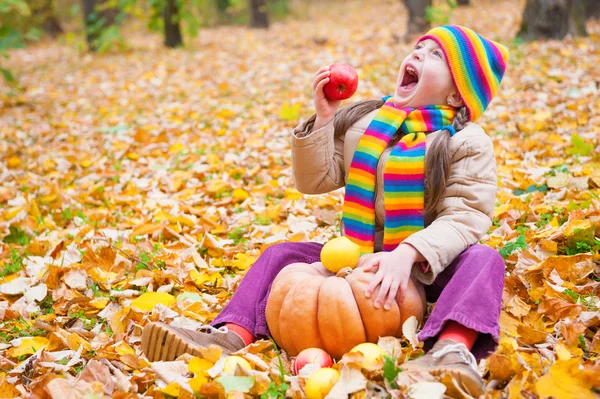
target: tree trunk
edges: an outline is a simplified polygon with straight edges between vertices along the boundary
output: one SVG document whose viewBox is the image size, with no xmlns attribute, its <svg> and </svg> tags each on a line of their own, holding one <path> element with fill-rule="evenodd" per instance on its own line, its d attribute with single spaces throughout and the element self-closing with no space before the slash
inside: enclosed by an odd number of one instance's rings
<svg viewBox="0 0 600 399">
<path fill-rule="evenodd" d="M 269 26 L 269 21 L 267 9 L 265 0 L 250 0 L 251 22 L 251 27 L 256 28 L 262 28 L 267 29 Z"/>
<path fill-rule="evenodd" d="M 225 13 L 228 8 L 230 5 L 230 0 L 216 0 L 216 2 L 217 8 L 220 13 Z"/>
<path fill-rule="evenodd" d="M 585 26 L 586 16 L 586 0 L 527 0 L 523 15 L 521 27 L 518 36 L 528 41 L 540 39 L 562 39 L 568 34 L 575 36 L 583 36 L 587 35 Z"/>
<path fill-rule="evenodd" d="M 63 33 L 63 30 L 54 11 L 53 0 L 44 0 L 40 3 L 35 3 L 38 7 L 32 7 L 32 14 L 37 14 L 41 15 L 43 19 L 42 26 L 43 30 L 53 38 L 56 38 L 57 34 Z"/>
<path fill-rule="evenodd" d="M 587 0 L 586 8 L 585 12 L 586 16 L 586 19 L 590 19 L 595 18 L 595 19 L 600 18 L 600 1 L 598 0 Z"/>
<path fill-rule="evenodd" d="M 83 13 L 87 44 L 90 51 L 96 51 L 98 46 L 97 41 L 99 34 L 99 30 L 95 28 L 95 24 L 97 17 L 95 12 L 96 0 L 82 0 L 82 9 Z"/>
<path fill-rule="evenodd" d="M 87 44 L 90 51 L 97 51 L 99 46 L 98 39 L 105 28 L 114 24 L 119 11 L 117 8 L 106 8 L 102 6 L 110 0 L 81 0 L 83 13 Z"/>
<path fill-rule="evenodd" d="M 168 47 L 173 48 L 182 46 L 183 44 L 178 11 L 177 7 L 176 0 L 167 0 L 166 5 L 163 11 L 163 15 L 165 39 L 164 44 Z"/>
<path fill-rule="evenodd" d="M 223 22 L 229 23 L 231 20 L 230 14 L 229 14 L 228 10 L 231 5 L 229 0 L 216 0 L 216 4 L 219 17 L 220 21 Z"/>
<path fill-rule="evenodd" d="M 464 5 L 469 6 L 470 4 L 470 0 L 458 0 L 457 3 L 459 6 Z"/>
<path fill-rule="evenodd" d="M 432 7 L 432 0 L 404 0 L 404 6 L 408 9 L 409 15 L 408 27 L 405 36 L 405 40 L 409 41 L 411 36 L 427 31 L 430 27 L 430 23 L 426 18 L 426 13 L 427 7 Z"/>
</svg>

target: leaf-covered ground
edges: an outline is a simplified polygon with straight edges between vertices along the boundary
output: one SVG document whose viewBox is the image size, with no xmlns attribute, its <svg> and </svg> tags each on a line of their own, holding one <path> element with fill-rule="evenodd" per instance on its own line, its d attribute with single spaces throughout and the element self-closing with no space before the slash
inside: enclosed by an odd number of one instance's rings
<svg viewBox="0 0 600 399">
<path fill-rule="evenodd" d="M 382 97 L 393 90 L 397 68 L 413 44 L 401 42 L 406 14 L 399 1 L 328 2 L 308 9 L 309 14 L 273 26 L 267 33 L 234 26 L 205 30 L 183 50 L 163 50 L 159 37 L 130 33 L 128 50 L 102 55 L 79 53 L 74 45 L 46 42 L 11 53 L 10 68 L 19 77 L 22 90 L 2 86 L 0 94 L 0 221 L 2 241 L 0 248 L 0 397 L 73 398 L 193 397 L 194 393 L 210 397 L 238 396 L 281 392 L 277 353 L 269 341 L 260 341 L 243 353 L 253 370 L 237 369 L 237 378 L 226 377 L 218 351 L 206 351 L 203 360 L 186 356 L 174 362 L 150 364 L 140 352 L 140 331 L 149 321 L 162 320 L 193 328 L 211 321 L 227 302 L 246 270 L 266 247 L 280 241 L 325 241 L 336 235 L 342 193 L 304 197 L 293 188 L 289 144 L 290 129 L 313 112 L 310 82 L 321 65 L 347 61 L 359 70 L 359 91 L 350 101 Z M 514 41 L 523 1 L 472 0 L 473 7 L 456 9 L 450 22 L 464 24 L 511 47 L 510 64 L 499 95 L 479 122 L 494 139 L 500 181 L 494 225 L 482 242 L 499 249 L 507 264 L 502 317 L 502 340 L 496 353 L 479 365 L 488 385 L 487 397 L 594 398 L 600 387 L 599 239 L 600 227 L 600 92 L 600 23 L 590 22 L 588 38 L 526 44 Z M 334 397 L 354 392 L 354 397 L 403 397 L 409 378 L 388 362 L 385 371 L 361 371 L 350 356 L 337 366 L 342 372 Z M 385 339 L 380 345 L 397 356 L 399 362 L 423 352 L 405 340 Z M 287 375 L 288 396 L 301 397 L 304 379 Z M 450 379 L 441 379 L 449 396 L 462 395 Z M 429 381 L 425 389 L 437 389 L 439 381 Z M 289 369 L 289 358 L 282 352 L 283 366 Z"/>
</svg>

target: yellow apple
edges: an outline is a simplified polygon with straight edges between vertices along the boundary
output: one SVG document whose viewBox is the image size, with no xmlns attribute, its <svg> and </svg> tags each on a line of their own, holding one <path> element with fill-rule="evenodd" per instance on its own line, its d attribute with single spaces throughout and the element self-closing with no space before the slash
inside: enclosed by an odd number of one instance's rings
<svg viewBox="0 0 600 399">
<path fill-rule="evenodd" d="M 225 360 L 223 368 L 223 372 L 233 374 L 236 368 L 236 364 L 238 364 L 243 368 L 244 368 L 251 371 L 252 367 L 248 361 L 241 357 L 237 356 L 228 356 Z"/>
<path fill-rule="evenodd" d="M 331 390 L 338 380 L 340 376 L 339 372 L 332 368 L 322 368 L 315 371 L 306 381 L 305 392 L 308 399 L 324 399 Z"/>
<path fill-rule="evenodd" d="M 383 356 L 385 352 L 377 345 L 373 343 L 363 343 L 356 346 L 350 350 L 350 353 L 359 352 L 363 354 L 364 358 L 361 367 L 368 370 L 374 370 L 382 367 L 383 361 Z"/>
<path fill-rule="evenodd" d="M 321 261 L 326 269 L 336 274 L 340 270 L 347 267 L 354 268 L 357 266 L 360 255 L 360 247 L 355 243 L 346 237 L 337 237 L 326 243 L 323 247 L 320 254 Z"/>
</svg>

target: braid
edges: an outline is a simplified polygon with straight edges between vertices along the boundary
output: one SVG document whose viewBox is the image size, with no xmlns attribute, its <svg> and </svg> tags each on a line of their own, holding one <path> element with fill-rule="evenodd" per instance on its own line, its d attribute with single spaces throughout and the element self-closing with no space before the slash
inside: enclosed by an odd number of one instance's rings
<svg viewBox="0 0 600 399">
<path fill-rule="evenodd" d="M 454 120 L 453 118 L 452 126 L 455 128 L 456 132 L 457 132 L 463 129 L 470 120 L 469 112 L 467 108 L 465 106 L 458 108 Z"/>
</svg>

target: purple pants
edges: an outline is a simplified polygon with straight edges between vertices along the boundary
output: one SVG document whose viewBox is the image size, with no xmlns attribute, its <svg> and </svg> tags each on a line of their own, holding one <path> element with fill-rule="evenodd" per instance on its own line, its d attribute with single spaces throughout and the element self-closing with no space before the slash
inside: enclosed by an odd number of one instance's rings
<svg viewBox="0 0 600 399">
<path fill-rule="evenodd" d="M 499 326 L 505 266 L 503 259 L 495 250 L 487 246 L 475 244 L 465 250 L 441 273 L 431 285 L 424 286 L 428 302 L 437 302 L 418 337 L 420 341 L 425 341 L 425 351 L 432 347 L 437 337 L 447 321 L 453 320 L 480 333 L 471 351 L 477 359 L 485 358 L 495 350 L 499 337 Z M 228 322 L 237 324 L 248 330 L 256 337 L 265 337 L 270 335 L 266 320 L 265 312 L 267 300 L 272 283 L 279 272 L 286 266 L 296 262 L 311 263 L 319 261 L 322 244 L 307 242 L 301 243 L 280 243 L 267 248 L 244 277 L 229 303 L 211 324 L 215 327 Z"/>
</svg>

